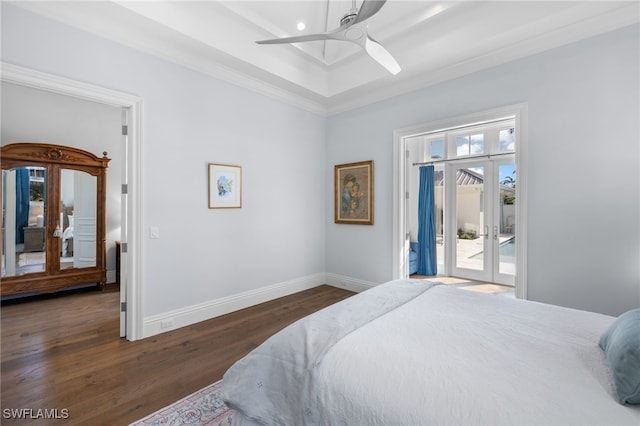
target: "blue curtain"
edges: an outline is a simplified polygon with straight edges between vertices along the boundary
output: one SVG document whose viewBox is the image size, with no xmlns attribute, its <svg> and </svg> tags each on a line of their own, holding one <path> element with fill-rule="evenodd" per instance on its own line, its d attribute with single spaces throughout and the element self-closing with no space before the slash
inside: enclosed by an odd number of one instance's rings
<svg viewBox="0 0 640 426">
<path fill-rule="evenodd" d="M 16 171 L 16 243 L 20 244 L 24 243 L 24 232 L 23 227 L 28 226 L 30 203 L 30 195 L 29 172 L 27 168 L 17 168 Z"/>
<path fill-rule="evenodd" d="M 419 247 L 418 254 L 418 274 L 432 276 L 437 274 L 436 243 L 436 227 L 434 187 L 434 165 L 420 167 L 420 178 L 418 208 L 418 243 Z"/>
</svg>

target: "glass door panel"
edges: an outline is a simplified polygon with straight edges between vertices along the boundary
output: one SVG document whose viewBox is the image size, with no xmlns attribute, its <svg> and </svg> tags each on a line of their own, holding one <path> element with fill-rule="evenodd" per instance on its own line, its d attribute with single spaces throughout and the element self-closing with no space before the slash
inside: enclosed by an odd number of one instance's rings
<svg viewBox="0 0 640 426">
<path fill-rule="evenodd" d="M 487 248 L 489 229 L 485 196 L 486 192 L 485 185 L 485 176 L 486 166 L 478 162 L 466 167 L 455 166 L 455 226 L 456 230 L 455 249 L 455 262 L 454 267 L 458 276 L 465 276 L 469 278 L 486 280 L 488 267 L 490 259 L 487 255 Z"/>
<path fill-rule="evenodd" d="M 496 164 L 497 170 L 497 186 L 499 189 L 496 223 L 497 231 L 497 275 L 494 281 L 506 284 L 514 284 L 516 265 L 516 241 L 515 237 L 516 225 L 516 214 L 515 210 L 516 194 L 516 171 L 514 162 L 501 162 Z"/>
</svg>

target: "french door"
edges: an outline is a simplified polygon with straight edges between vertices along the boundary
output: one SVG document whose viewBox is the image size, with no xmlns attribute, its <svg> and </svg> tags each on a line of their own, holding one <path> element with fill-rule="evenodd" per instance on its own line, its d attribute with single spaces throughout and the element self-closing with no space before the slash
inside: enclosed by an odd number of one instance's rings
<svg viewBox="0 0 640 426">
<path fill-rule="evenodd" d="M 445 190 L 447 218 L 446 246 L 451 268 L 451 275 L 458 277 L 513 286 L 515 282 L 516 251 L 515 246 L 515 205 L 516 195 L 515 156 L 505 156 L 498 159 L 481 159 L 451 162 L 445 166 Z"/>
</svg>

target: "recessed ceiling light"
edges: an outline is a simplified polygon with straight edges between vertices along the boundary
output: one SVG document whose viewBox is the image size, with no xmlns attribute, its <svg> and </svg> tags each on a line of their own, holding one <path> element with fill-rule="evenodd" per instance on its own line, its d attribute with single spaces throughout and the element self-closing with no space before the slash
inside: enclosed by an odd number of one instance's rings
<svg viewBox="0 0 640 426">
<path fill-rule="evenodd" d="M 306 27 L 306 24 L 302 21 L 297 24 L 297 28 L 299 31 L 303 31 Z"/>
</svg>

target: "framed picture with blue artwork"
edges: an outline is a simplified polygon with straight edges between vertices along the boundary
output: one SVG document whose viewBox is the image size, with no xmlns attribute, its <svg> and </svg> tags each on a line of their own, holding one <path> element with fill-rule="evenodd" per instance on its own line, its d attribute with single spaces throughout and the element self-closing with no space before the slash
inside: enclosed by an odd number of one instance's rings
<svg viewBox="0 0 640 426">
<path fill-rule="evenodd" d="M 241 166 L 208 163 L 208 188 L 209 186 L 208 206 L 210 209 L 221 208 L 240 208 L 242 204 L 242 171 Z"/>
<path fill-rule="evenodd" d="M 373 160 L 361 162 L 337 165 L 335 167 L 335 193 L 334 197 L 335 203 L 335 223 L 348 224 L 373 225 L 373 220 L 374 214 L 373 209 L 374 193 Z"/>
</svg>

